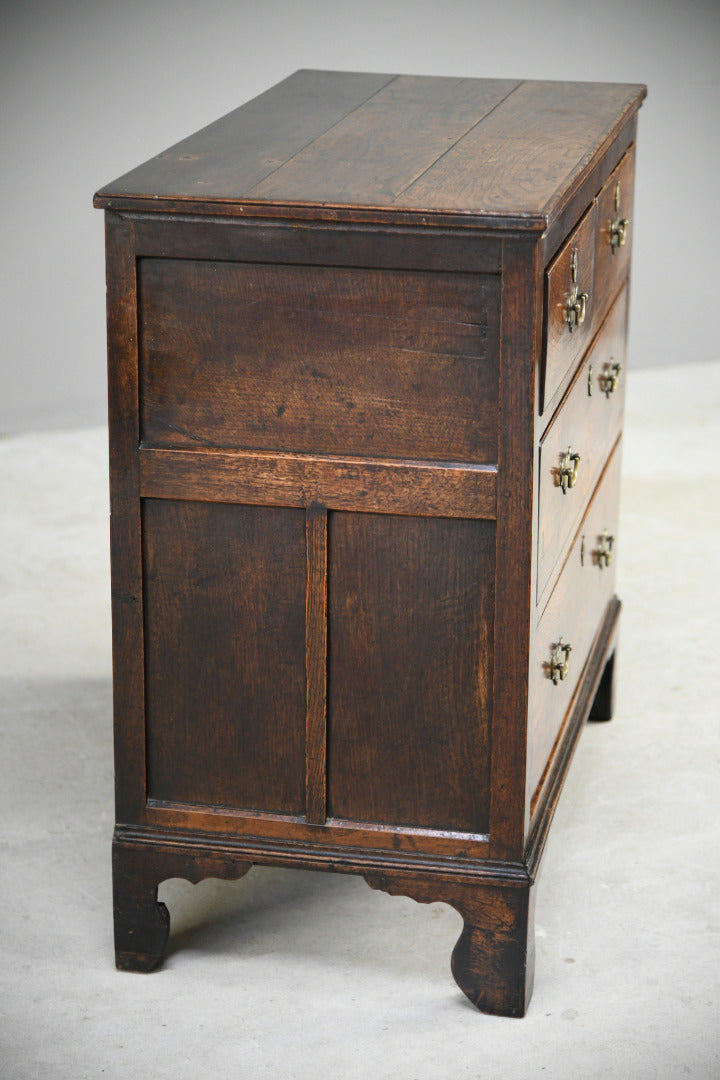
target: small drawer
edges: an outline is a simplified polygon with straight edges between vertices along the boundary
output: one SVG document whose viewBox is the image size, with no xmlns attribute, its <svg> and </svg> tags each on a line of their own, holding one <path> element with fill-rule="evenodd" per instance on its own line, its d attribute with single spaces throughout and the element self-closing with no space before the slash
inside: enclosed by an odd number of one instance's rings
<svg viewBox="0 0 720 1080">
<path fill-rule="evenodd" d="M 537 596 L 538 604 L 550 587 L 555 569 L 559 565 L 621 427 L 624 396 L 624 371 L 628 297 L 626 287 L 618 298 L 576 375 L 563 405 L 551 423 L 540 445 Z"/>
<path fill-rule="evenodd" d="M 629 274 L 633 226 L 635 154 L 632 147 L 625 155 L 604 186 L 597 200 L 598 207 L 595 258 L 595 287 L 596 303 L 592 317 L 601 320 Z"/>
<path fill-rule="evenodd" d="M 559 578 L 537 626 L 531 655 L 528 742 L 528 790 L 531 796 L 536 793 L 572 700 L 606 607 L 614 592 L 615 564 L 617 537 L 621 446 L 619 442 L 611 457 L 572 546 Z"/>
<path fill-rule="evenodd" d="M 546 344 L 541 396 L 541 412 L 547 411 L 566 382 L 576 362 L 591 340 L 591 327 L 594 304 L 594 256 L 597 206 L 594 202 L 590 209 L 562 247 L 547 270 L 546 293 Z"/>
</svg>

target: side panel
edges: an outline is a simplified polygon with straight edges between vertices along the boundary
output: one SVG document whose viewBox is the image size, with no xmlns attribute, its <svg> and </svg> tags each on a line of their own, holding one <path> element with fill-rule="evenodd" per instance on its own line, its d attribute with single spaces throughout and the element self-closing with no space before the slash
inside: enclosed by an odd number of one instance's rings
<svg viewBox="0 0 720 1080">
<path fill-rule="evenodd" d="M 114 554 L 117 822 L 123 826 L 250 838 L 277 855 L 284 844 L 304 844 L 321 865 L 335 858 L 325 845 L 453 859 L 486 857 L 491 826 L 491 725 L 494 667 L 500 274 L 450 269 L 458 238 L 435 239 L 416 269 L 338 266 L 315 268 L 282 261 L 282 244 L 257 263 L 208 258 L 205 231 L 187 218 L 181 221 L 190 250 L 157 251 L 129 225 L 109 215 L 109 274 L 112 270 L 110 371 Z M 264 315 L 235 304 L 239 279 L 262 286 Z M 198 424 L 187 428 L 159 412 L 162 393 Z M 496 265 L 498 242 L 478 241 L 474 258 Z M 275 285 L 284 282 L 303 311 L 286 313 Z M 377 236 L 377 267 L 383 266 L 395 249 L 386 235 Z M 258 423 L 260 447 L 242 449 L 240 435 Z M 336 366 L 330 381 L 319 377 L 325 360 Z M 297 451 L 292 433 L 300 433 L 311 449 Z M 338 409 L 348 387 L 356 408 Z M 216 265 L 225 285 L 204 280 Z M 240 371 L 251 372 L 241 390 L 233 381 Z M 415 234 L 404 238 L 409 261 Z M 308 349 L 301 360 L 293 341 Z"/>
<path fill-rule="evenodd" d="M 331 818 L 487 833 L 489 808 L 489 730 L 492 670 L 495 523 L 337 512 L 329 518 L 329 814 Z"/>
<path fill-rule="evenodd" d="M 211 447 L 492 463 L 497 459 L 497 312 L 498 276 L 489 275 L 144 258 L 139 261 L 141 437 L 146 445 L 157 447 Z"/>
<path fill-rule="evenodd" d="M 300 814 L 304 811 L 305 679 L 305 514 L 300 510 L 145 499 L 143 517 L 148 795 L 149 799 Z"/>
</svg>

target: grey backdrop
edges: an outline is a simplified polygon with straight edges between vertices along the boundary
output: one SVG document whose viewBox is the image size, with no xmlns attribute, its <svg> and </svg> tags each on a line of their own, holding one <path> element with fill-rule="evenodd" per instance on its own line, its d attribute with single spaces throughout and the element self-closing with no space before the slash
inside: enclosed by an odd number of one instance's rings
<svg viewBox="0 0 720 1080">
<path fill-rule="evenodd" d="M 640 114 L 630 355 L 635 366 L 718 358 L 718 223 L 715 175 L 720 165 L 720 0 L 493 0 L 324 0 L 204 1 L 140 0 L 5 0 L 0 17 L 1 288 L 0 432 L 100 424 L 105 417 L 105 347 L 102 213 L 90 209 L 93 190 L 302 67 L 452 75 L 647 82 L 650 94 Z"/>
</svg>

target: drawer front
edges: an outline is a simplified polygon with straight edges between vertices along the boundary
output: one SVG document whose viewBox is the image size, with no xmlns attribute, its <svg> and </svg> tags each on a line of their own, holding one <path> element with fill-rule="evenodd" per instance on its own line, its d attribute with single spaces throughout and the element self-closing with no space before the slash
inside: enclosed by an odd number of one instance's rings
<svg viewBox="0 0 720 1080">
<path fill-rule="evenodd" d="M 624 395 L 624 373 L 627 315 L 627 289 L 624 289 L 577 373 L 563 405 L 545 434 L 540 447 L 540 457 L 537 598 L 539 603 L 550 587 L 555 569 L 560 563 L 621 427 Z"/>
<path fill-rule="evenodd" d="M 597 206 L 595 202 L 562 247 L 548 268 L 546 287 L 546 340 L 545 361 L 541 399 L 541 412 L 545 412 L 553 402 L 576 362 L 591 340 L 591 328 L 594 299 L 594 256 Z"/>
<path fill-rule="evenodd" d="M 617 549 L 617 535 L 621 446 L 619 442 L 609 462 L 536 630 L 530 666 L 528 745 L 528 791 L 531 796 L 536 793 L 572 700 L 606 607 L 614 592 L 615 560 Z M 567 674 L 556 671 L 554 680 L 552 666 L 554 657 L 560 663 L 567 660 Z M 562 645 L 570 645 L 570 654 L 565 654 Z"/>
<path fill-rule="evenodd" d="M 497 435 L 500 280 L 498 275 L 366 269 L 144 258 L 139 263 L 141 437 L 145 445 L 160 447 L 208 447 L 496 463 Z"/>
<path fill-rule="evenodd" d="M 634 148 L 630 148 L 603 188 L 598 198 L 598 208 L 595 259 L 595 290 L 597 301 L 594 314 L 604 315 L 629 274 L 633 228 L 634 182 L 635 162 Z"/>
</svg>

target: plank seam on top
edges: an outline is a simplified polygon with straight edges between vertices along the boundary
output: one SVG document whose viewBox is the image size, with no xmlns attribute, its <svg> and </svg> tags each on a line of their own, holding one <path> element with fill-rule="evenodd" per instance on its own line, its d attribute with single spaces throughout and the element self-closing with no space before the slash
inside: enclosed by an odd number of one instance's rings
<svg viewBox="0 0 720 1080">
<path fill-rule="evenodd" d="M 399 74 L 394 74 L 381 86 L 371 94 L 352 108 L 323 131 L 319 133 L 298 149 L 289 157 L 251 185 L 239 198 L 246 198 L 252 190 L 265 182 L 277 172 L 284 168 L 300 154 L 304 152 L 317 141 L 325 136 L 337 126 L 345 121 L 357 111 L 362 108 L 370 101 L 389 86 L 393 82 L 399 78 Z"/>
<path fill-rule="evenodd" d="M 431 163 L 409 182 L 393 199 L 393 205 L 396 205 L 399 198 L 442 160 L 442 158 L 452 151 L 468 134 L 481 124 L 514 93 L 523 85 L 526 80 L 520 80 L 508 93 L 465 131 Z M 469 81 L 466 77 L 463 82 Z"/>
</svg>

